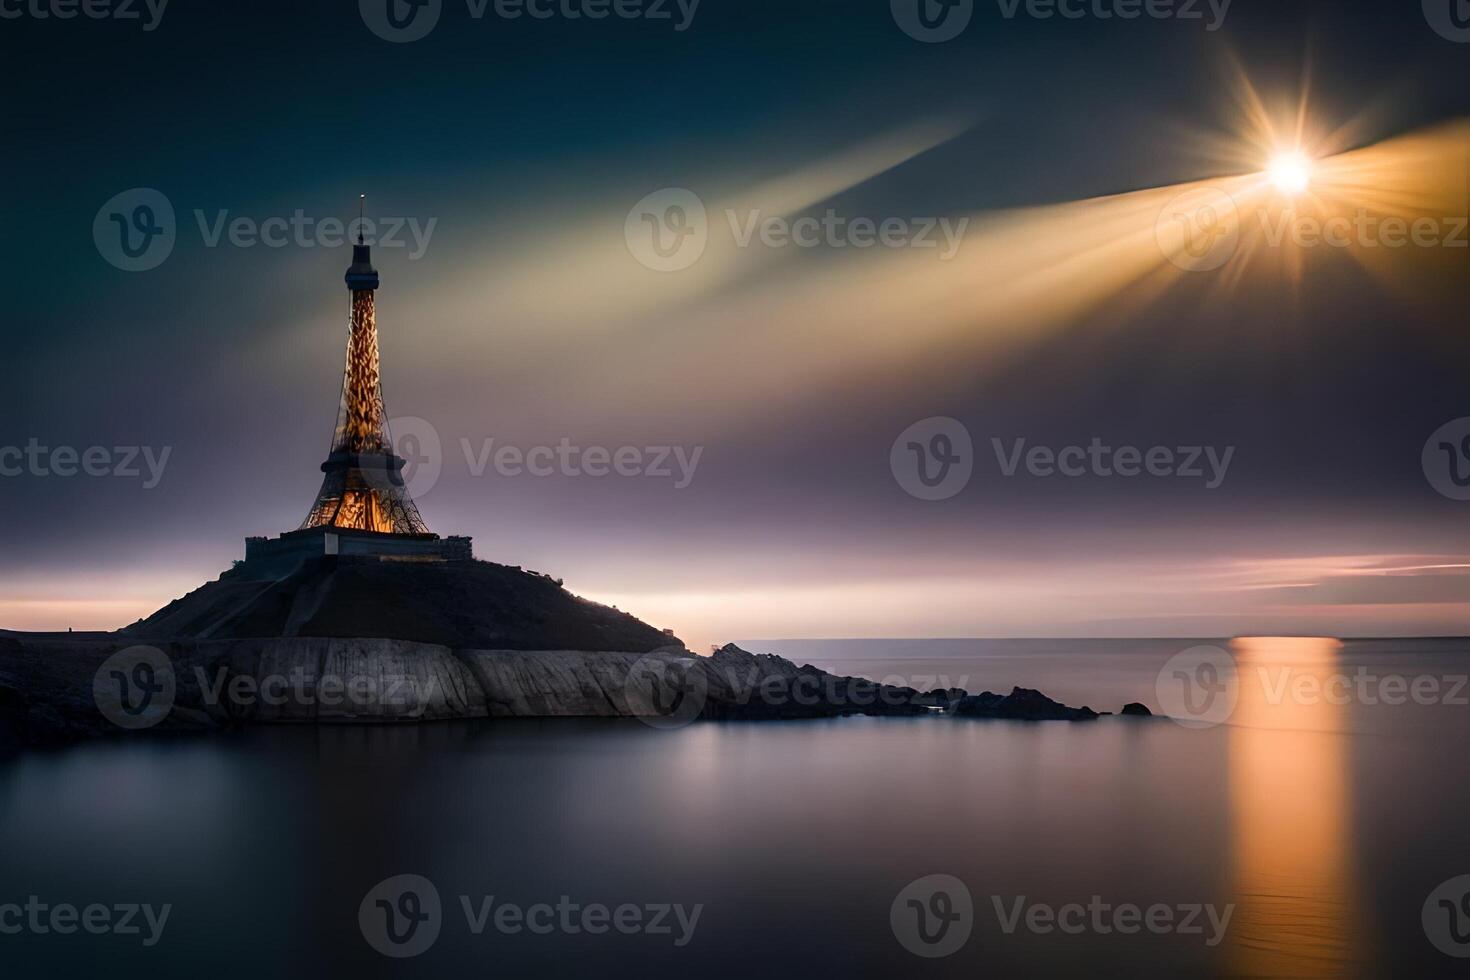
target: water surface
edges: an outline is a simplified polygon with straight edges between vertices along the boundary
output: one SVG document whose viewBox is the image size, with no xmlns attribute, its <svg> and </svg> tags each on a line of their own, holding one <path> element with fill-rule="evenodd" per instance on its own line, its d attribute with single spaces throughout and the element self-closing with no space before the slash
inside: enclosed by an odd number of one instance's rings
<svg viewBox="0 0 1470 980">
<path fill-rule="evenodd" d="M 171 903 L 171 918 L 157 947 L 116 936 L 0 936 L 8 976 L 108 973 L 120 977 L 439 976 L 450 970 L 488 976 L 1460 976 L 1425 937 L 1420 908 L 1435 885 L 1470 870 L 1466 748 L 1470 707 L 1277 703 L 1246 679 L 1231 723 L 1192 731 L 1164 719 L 1034 724 L 930 718 L 698 724 L 668 732 L 634 722 L 514 721 L 389 728 L 275 728 L 192 741 L 126 740 L 25 757 L 0 768 L 0 901 Z M 1002 664 L 944 649 L 938 658 L 977 689 L 1023 683 L 1102 709 L 1153 698 L 1153 675 L 1177 646 L 1126 649 L 1107 644 L 1072 652 L 1007 650 Z M 692 940 L 680 949 L 668 935 L 471 934 L 459 903 L 502 902 L 702 905 Z M 1025 902 L 1234 906 L 1226 938 L 1213 948 L 1199 935 L 1003 932 L 992 899 L 1009 906 Z M 1236 645 L 1242 665 L 1281 664 L 1325 677 L 1348 666 L 1451 677 L 1470 668 L 1462 645 L 1281 642 Z M 439 940 L 415 960 L 389 960 L 371 950 L 358 927 L 358 905 L 379 880 L 408 872 L 431 879 L 446 907 Z M 960 952 L 939 961 L 916 958 L 896 941 L 888 917 L 894 897 L 913 879 L 942 872 L 964 880 L 976 902 L 973 935 Z M 860 649 L 826 665 L 878 677 L 914 663 L 854 670 Z"/>
</svg>

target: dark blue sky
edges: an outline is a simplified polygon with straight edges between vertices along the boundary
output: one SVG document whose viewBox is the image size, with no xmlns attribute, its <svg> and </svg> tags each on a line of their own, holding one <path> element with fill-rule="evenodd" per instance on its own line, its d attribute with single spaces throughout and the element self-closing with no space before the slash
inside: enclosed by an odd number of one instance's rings
<svg viewBox="0 0 1470 980">
<path fill-rule="evenodd" d="M 448 0 L 427 38 L 393 45 L 372 33 L 355 3 L 173 4 L 151 30 L 124 20 L 0 18 L 9 93 L 2 106 L 6 288 L 0 446 L 171 447 L 163 480 L 22 474 L 0 479 L 6 524 L 0 559 L 0 626 L 120 625 L 238 558 L 241 536 L 294 528 L 312 498 L 334 411 L 346 312 L 342 248 L 209 245 L 196 216 L 349 218 L 363 190 L 374 215 L 436 222 L 422 257 L 378 248 L 388 411 L 429 421 L 442 447 L 442 473 L 419 503 L 434 530 L 475 534 L 480 556 L 543 569 L 697 640 L 766 635 L 1245 631 L 1250 629 L 1449 630 L 1468 610 L 1437 581 L 1417 593 L 1331 599 L 1338 582 L 1376 568 L 1397 579 L 1470 553 L 1465 507 L 1433 491 L 1419 461 L 1430 432 L 1469 411 L 1463 252 L 1439 249 L 1386 269 L 1316 252 L 1289 285 L 1254 257 L 1245 278 L 1184 277 L 1161 290 L 1095 254 L 1073 280 L 1064 254 L 1110 214 L 1097 205 L 1069 230 L 1070 205 L 1249 171 L 1214 152 L 1239 121 L 1235 64 L 1275 113 L 1307 91 L 1310 119 L 1323 130 L 1354 122 L 1347 150 L 1434 132 L 1435 167 L 1450 168 L 1466 132 L 1436 129 L 1470 116 L 1470 46 L 1436 34 L 1418 4 L 1235 0 L 1218 32 L 1198 21 L 1011 18 L 978 0 L 969 29 L 948 43 L 920 44 L 897 27 L 888 0 L 702 0 L 687 31 L 654 20 L 474 19 L 463 1 Z M 967 217 L 984 237 L 967 272 L 938 283 L 903 257 L 825 248 L 707 255 L 691 275 L 650 273 L 629 258 L 622 222 L 639 197 L 671 186 L 695 190 L 719 227 L 726 202 L 771 213 Z M 929 415 L 963 420 L 984 457 L 994 437 L 1060 446 L 1100 437 L 1122 444 L 1236 446 L 1231 479 L 1208 493 L 1179 480 L 998 478 L 992 472 L 951 501 L 917 502 L 896 486 L 887 455 L 897 433 Z M 475 476 L 462 449 L 497 442 L 704 447 L 697 478 L 685 489 L 657 480 Z M 159 190 L 178 214 L 174 251 L 153 271 L 123 272 L 102 257 L 91 232 L 103 202 L 139 186 Z M 999 296 L 1026 281 L 1001 269 L 1035 248 L 1032 272 L 1057 284 L 1023 304 Z M 1305 586 L 1329 596 L 1262 607 L 1238 602 L 1241 592 Z M 1115 275 L 1120 286 L 1040 317 L 1046 299 Z M 1189 583 L 1156 603 L 1140 597 L 1161 582 Z M 1387 208 L 1425 203 L 1390 193 Z"/>
</svg>

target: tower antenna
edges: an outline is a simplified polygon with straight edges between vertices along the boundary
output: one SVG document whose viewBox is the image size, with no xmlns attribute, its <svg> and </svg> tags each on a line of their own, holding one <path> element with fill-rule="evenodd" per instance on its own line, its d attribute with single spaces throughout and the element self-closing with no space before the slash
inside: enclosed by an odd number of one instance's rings
<svg viewBox="0 0 1470 980">
<path fill-rule="evenodd" d="M 365 194 L 360 194 L 359 207 L 359 231 L 358 244 L 364 244 L 364 222 Z"/>
</svg>

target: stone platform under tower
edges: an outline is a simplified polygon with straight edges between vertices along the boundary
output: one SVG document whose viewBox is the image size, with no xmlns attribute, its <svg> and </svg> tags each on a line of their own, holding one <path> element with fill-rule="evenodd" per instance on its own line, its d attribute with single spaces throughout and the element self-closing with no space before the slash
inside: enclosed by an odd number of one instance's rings
<svg viewBox="0 0 1470 980">
<path fill-rule="evenodd" d="M 246 539 L 245 561 L 252 573 L 281 574 L 302 563 L 317 558 L 337 556 L 403 562 L 440 562 L 473 560 L 472 541 L 470 537 L 454 536 L 443 538 L 434 534 L 411 534 L 383 533 L 321 526 L 288 532 L 276 538 L 254 537 Z"/>
</svg>

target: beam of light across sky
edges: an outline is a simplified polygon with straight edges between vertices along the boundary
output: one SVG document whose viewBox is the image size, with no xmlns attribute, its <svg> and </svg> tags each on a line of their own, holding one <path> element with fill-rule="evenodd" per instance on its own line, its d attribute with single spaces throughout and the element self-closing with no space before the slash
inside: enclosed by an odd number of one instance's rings
<svg viewBox="0 0 1470 980">
<path fill-rule="evenodd" d="M 27 514 L 0 555 L 0 628 L 113 628 L 144 615 L 228 566 L 245 536 L 293 528 L 316 488 L 342 368 L 344 256 L 326 248 L 217 248 L 202 243 L 194 213 L 290 214 L 302 198 L 326 214 L 366 188 L 377 208 L 438 222 L 422 257 L 380 249 L 379 315 L 387 412 L 430 434 L 437 477 L 414 495 L 435 532 L 473 534 L 479 557 L 538 569 L 699 644 L 743 637 L 1465 632 L 1470 626 L 1470 521 L 1425 479 L 1420 451 L 1437 426 L 1469 413 L 1462 382 L 1470 127 L 1463 109 L 1415 116 L 1392 97 L 1342 112 L 1350 78 L 1317 56 L 1297 87 L 1254 85 L 1237 65 L 1220 85 L 1181 85 L 1198 125 L 1129 116 L 1130 98 L 1168 101 L 1162 81 L 1191 68 L 1142 54 L 1133 74 L 1096 92 L 1033 74 L 1026 109 L 1009 113 L 997 81 L 935 101 L 932 114 L 839 111 L 841 87 L 768 121 L 727 108 L 694 150 L 658 132 L 641 141 L 644 102 L 597 106 L 629 117 L 591 139 L 543 105 L 495 107 L 538 120 L 434 140 L 420 95 L 443 80 L 365 81 L 394 107 L 374 114 L 374 166 L 247 184 L 237 148 L 207 140 L 135 179 L 167 186 L 181 220 L 176 255 L 156 272 L 131 277 L 106 268 L 81 232 L 18 256 L 15 405 L 0 444 L 170 446 L 170 471 L 154 491 L 120 481 L 7 480 L 12 513 Z M 1221 482 L 1005 475 L 1001 447 L 1025 444 L 1231 449 Z M 493 449 L 566 443 L 699 450 L 691 479 L 508 476 L 484 465 Z M 937 504 L 913 499 L 896 484 L 888 453 L 899 432 L 931 415 L 959 419 L 974 438 L 976 474 L 964 494 Z M 630 211 L 646 195 L 677 186 L 697 195 L 707 216 L 703 256 L 677 273 L 641 265 L 625 234 Z M 832 216 L 928 228 L 930 247 L 770 244 L 753 228 Z M 303 83 L 315 118 L 340 98 Z M 220 180 L 199 179 L 203 159 L 239 168 Z M 241 117 L 252 133 L 298 122 Z M 908 61 L 883 82 L 917 85 Z M 93 204 L 65 219 L 87 231 Z M 472 139 L 479 153 L 437 157 Z"/>
</svg>

